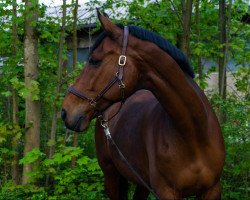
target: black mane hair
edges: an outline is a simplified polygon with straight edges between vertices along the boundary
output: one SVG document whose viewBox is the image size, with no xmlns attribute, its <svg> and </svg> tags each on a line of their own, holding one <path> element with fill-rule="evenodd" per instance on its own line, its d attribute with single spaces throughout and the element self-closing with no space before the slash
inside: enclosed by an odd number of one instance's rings
<svg viewBox="0 0 250 200">
<path fill-rule="evenodd" d="M 189 62 L 185 55 L 176 47 L 167 40 L 159 35 L 150 31 L 137 26 L 129 26 L 129 33 L 138 38 L 142 40 L 145 40 L 151 42 L 155 44 L 171 56 L 178 64 L 183 71 L 193 78 L 195 77 L 195 74 L 189 63 Z M 90 54 L 101 42 L 107 35 L 106 31 L 102 31 L 100 35 L 97 38 L 94 44 L 91 49 L 91 50 Z M 116 25 L 122 29 L 124 28 L 124 26 L 120 24 Z"/>
</svg>

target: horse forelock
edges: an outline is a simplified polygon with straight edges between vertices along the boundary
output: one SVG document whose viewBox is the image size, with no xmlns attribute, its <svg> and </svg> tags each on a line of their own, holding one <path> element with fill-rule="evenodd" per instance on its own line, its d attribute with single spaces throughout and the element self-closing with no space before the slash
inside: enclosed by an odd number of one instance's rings
<svg viewBox="0 0 250 200">
<path fill-rule="evenodd" d="M 178 64 L 183 71 L 193 78 L 195 77 L 195 74 L 188 60 L 184 54 L 177 47 L 172 44 L 166 39 L 159 35 L 143 28 L 136 26 L 129 26 L 129 32 L 134 36 L 142 40 L 148 41 L 153 43 L 157 45 L 160 48 L 171 56 Z M 91 48 L 90 53 L 91 54 L 98 46 L 107 35 L 106 31 L 102 31 L 97 38 L 95 42 Z M 122 29 L 124 28 L 124 27 L 121 23 L 116 25 Z"/>
</svg>

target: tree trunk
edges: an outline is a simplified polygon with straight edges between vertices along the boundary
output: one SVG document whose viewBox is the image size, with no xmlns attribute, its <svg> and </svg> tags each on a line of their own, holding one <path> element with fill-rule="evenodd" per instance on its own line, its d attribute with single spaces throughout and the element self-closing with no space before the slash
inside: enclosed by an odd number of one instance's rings
<svg viewBox="0 0 250 200">
<path fill-rule="evenodd" d="M 228 17 L 226 14 L 226 4 L 225 0 L 220 0 L 219 3 L 219 30 L 220 32 L 219 37 L 219 41 L 222 47 L 220 50 L 220 54 L 221 54 L 218 61 L 219 69 L 219 95 L 220 95 L 222 99 L 226 99 L 227 85 L 227 77 L 226 68 L 227 64 L 228 48 L 228 41 L 230 30 L 231 9 L 232 7 L 232 0 L 229 0 L 228 13 Z M 226 121 L 226 117 L 223 111 L 221 110 L 220 109 L 219 117 L 219 121 L 222 123 Z"/>
<path fill-rule="evenodd" d="M 226 7 L 225 0 L 219 0 L 219 42 L 221 45 L 220 54 L 218 62 L 219 68 L 219 94 L 224 100 L 226 97 L 226 45 L 227 41 L 226 32 Z"/>
<path fill-rule="evenodd" d="M 19 173 L 18 166 L 19 158 L 18 149 L 19 139 L 15 137 L 13 137 L 12 142 L 12 149 L 14 153 L 11 169 L 13 183 L 16 185 L 18 185 L 19 181 Z M 13 96 L 12 95 L 13 111 L 13 123 L 14 125 L 18 125 L 19 124 L 18 115 L 17 116 L 18 110 L 18 98 L 17 93 L 15 89 L 12 90 Z"/>
<path fill-rule="evenodd" d="M 57 84 L 55 94 L 57 94 L 60 92 L 61 88 L 62 73 L 63 67 L 63 48 L 65 41 L 65 34 L 66 16 L 66 0 L 63 0 L 63 5 L 62 7 L 63 11 L 61 31 L 60 39 L 59 44 L 58 63 L 57 80 Z M 58 109 L 56 103 L 53 107 L 53 112 L 52 123 L 51 127 L 50 138 L 51 144 L 49 152 L 49 158 L 53 158 L 52 157 L 54 154 L 54 148 L 56 132 L 57 122 Z"/>
<path fill-rule="evenodd" d="M 19 183 L 19 178 L 18 163 L 19 159 L 18 150 L 18 144 L 19 142 L 17 138 L 15 137 L 13 137 L 12 142 L 12 149 L 14 153 L 13 159 L 11 167 L 11 171 L 13 183 L 16 185 Z M 16 0 L 13 0 L 12 5 L 12 18 L 13 16 L 12 25 L 12 55 L 14 59 L 16 58 L 17 54 L 17 41 L 18 37 L 17 32 L 17 26 L 16 22 L 17 14 L 16 8 L 17 4 L 16 5 Z M 18 97 L 17 92 L 13 87 L 12 92 L 12 105 L 13 103 L 12 110 L 12 119 L 14 126 L 15 124 L 17 125 L 19 124 L 18 113 Z"/>
<path fill-rule="evenodd" d="M 196 28 L 197 42 L 199 45 L 200 41 L 200 7 L 199 9 L 200 4 L 200 0 L 196 0 L 195 5 L 195 18 Z M 200 54 L 197 59 L 197 64 L 199 79 L 200 87 L 203 80 L 203 69 L 202 62 Z"/>
<path fill-rule="evenodd" d="M 78 5 L 78 0 L 75 0 L 74 4 L 73 17 L 73 35 L 72 39 L 73 43 L 73 68 L 76 68 L 77 62 L 77 21 Z"/>
<path fill-rule="evenodd" d="M 191 26 L 191 22 L 192 8 L 193 0 L 182 0 L 182 15 L 183 29 L 182 46 L 182 50 L 186 56 L 190 59 L 190 53 L 191 55 L 190 46 L 190 40 Z"/>
<path fill-rule="evenodd" d="M 12 118 L 11 115 L 12 114 L 11 111 L 11 96 L 10 96 L 6 98 L 6 103 L 5 101 L 6 106 L 5 107 L 5 112 L 7 117 L 6 117 L 8 122 L 10 122 Z M 9 87 L 8 86 L 8 90 L 11 90 L 13 88 Z"/>
<path fill-rule="evenodd" d="M 61 89 L 62 76 L 63 64 L 63 49 L 65 41 L 65 35 L 66 15 L 66 0 L 63 0 L 62 11 L 62 20 L 61 33 L 59 43 L 58 62 L 57 79 L 57 83 L 56 87 L 55 92 L 56 95 L 60 93 Z M 54 106 L 53 104 L 52 121 L 50 135 L 50 139 L 49 143 L 50 143 L 49 151 L 49 155 L 48 156 L 50 160 L 53 156 L 55 151 L 56 137 L 56 132 L 58 116 L 58 108 L 56 102 L 55 102 Z M 48 175 L 46 178 L 46 186 L 48 186 L 50 177 Z"/>
<path fill-rule="evenodd" d="M 76 132 L 74 132 L 73 145 L 73 147 L 77 147 L 78 146 L 78 142 L 79 134 Z M 72 157 L 71 163 L 71 167 L 74 168 L 76 165 L 77 158 L 76 157 Z"/>
<path fill-rule="evenodd" d="M 25 29 L 24 52 L 24 60 L 25 82 L 25 88 L 32 88 L 32 82 L 37 80 L 38 76 L 38 39 L 35 30 L 37 26 L 33 24 L 38 20 L 38 0 L 25 0 Z M 25 129 L 26 127 L 25 137 L 24 156 L 34 148 L 39 149 L 40 141 L 40 101 L 32 99 L 32 94 L 29 94 L 25 100 Z M 26 174 L 32 171 L 33 165 L 31 164 L 24 164 L 23 168 L 23 172 L 22 183 L 24 185 L 28 183 L 30 179 Z"/>
<path fill-rule="evenodd" d="M 75 70 L 77 63 L 77 20 L 78 4 L 78 0 L 75 0 L 75 2 L 73 14 L 73 39 L 72 37 L 73 43 L 73 67 Z M 73 147 L 77 147 L 78 145 L 78 133 L 76 132 L 74 132 Z M 76 157 L 73 157 L 71 162 L 71 166 L 74 167 L 75 167 L 76 161 Z"/>
</svg>

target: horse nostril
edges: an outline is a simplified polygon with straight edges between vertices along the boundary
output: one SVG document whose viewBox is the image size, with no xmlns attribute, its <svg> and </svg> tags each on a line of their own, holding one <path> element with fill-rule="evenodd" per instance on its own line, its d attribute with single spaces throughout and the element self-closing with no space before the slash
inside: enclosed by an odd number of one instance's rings
<svg viewBox="0 0 250 200">
<path fill-rule="evenodd" d="M 61 116 L 63 120 L 64 121 L 65 121 L 67 114 L 65 110 L 63 108 L 61 112 Z"/>
</svg>

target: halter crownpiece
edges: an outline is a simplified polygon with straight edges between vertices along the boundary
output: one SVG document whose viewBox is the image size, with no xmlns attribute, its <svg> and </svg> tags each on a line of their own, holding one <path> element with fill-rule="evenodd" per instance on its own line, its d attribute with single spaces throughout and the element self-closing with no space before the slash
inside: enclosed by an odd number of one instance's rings
<svg viewBox="0 0 250 200">
<path fill-rule="evenodd" d="M 128 42 L 129 32 L 129 28 L 128 26 L 124 26 L 123 43 L 121 54 L 118 61 L 118 68 L 114 78 L 110 81 L 104 89 L 94 98 L 92 98 L 81 92 L 80 92 L 73 87 L 74 86 L 69 87 L 68 92 L 84 100 L 87 100 L 90 104 L 96 111 L 101 112 L 96 106 L 98 101 L 104 96 L 115 83 L 118 82 L 118 85 L 120 89 L 120 93 L 121 99 L 123 102 L 125 97 L 124 94 L 125 85 L 123 82 L 124 71 L 124 67 L 126 64 L 126 53 Z"/>
</svg>

